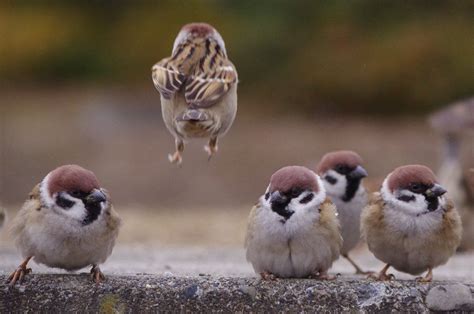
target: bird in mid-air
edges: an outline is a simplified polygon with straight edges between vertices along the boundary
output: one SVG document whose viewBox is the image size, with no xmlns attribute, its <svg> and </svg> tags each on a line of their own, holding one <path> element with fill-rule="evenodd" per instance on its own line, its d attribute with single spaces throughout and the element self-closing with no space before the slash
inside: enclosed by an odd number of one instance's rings
<svg viewBox="0 0 474 314">
<path fill-rule="evenodd" d="M 462 226 L 460 217 L 452 202 L 444 195 L 447 191 L 439 184 L 433 172 L 428 167 L 420 165 L 409 165 L 397 168 L 386 177 L 379 192 L 374 194 L 368 205 L 363 211 L 361 219 L 361 230 L 371 252 L 380 260 L 386 264 L 379 274 L 372 276 L 379 280 L 388 280 L 393 276 L 386 274 L 390 266 L 402 272 L 417 275 L 427 271 L 426 276 L 416 278 L 421 282 L 431 282 L 433 268 L 446 263 L 455 252 L 460 243 L 462 234 Z"/>
<path fill-rule="evenodd" d="M 251 263 L 256 273 L 264 279 L 283 278 L 296 278 L 313 277 L 321 279 L 332 279 L 333 276 L 328 275 L 328 270 L 338 257 L 342 243 L 335 207 L 327 198 L 323 183 L 317 174 L 307 168 L 299 166 L 289 166 L 280 169 L 272 175 L 267 189 L 252 209 L 249 217 L 245 243 L 247 260 Z"/>
<path fill-rule="evenodd" d="M 161 96 L 162 115 L 166 126 L 175 139 L 176 151 L 168 156 L 171 163 L 181 164 L 182 160 L 181 154 L 184 150 L 185 141 L 192 138 L 208 138 L 208 144 L 204 147 L 210 159 L 218 150 L 218 140 L 229 130 L 235 118 L 237 110 L 237 88 L 238 78 L 236 68 L 228 58 L 227 51 L 222 36 L 211 25 L 204 23 L 192 23 L 183 26 L 174 43 L 171 56 L 160 61 L 152 67 L 152 77 L 154 84 Z"/>
<path fill-rule="evenodd" d="M 105 279 L 98 265 L 104 263 L 111 253 L 121 224 L 121 220 L 113 208 L 108 193 L 101 188 L 97 179 L 93 172 L 76 165 L 66 165 L 57 168 L 49 173 L 41 182 L 34 187 L 21 209 L 11 223 L 11 234 L 24 260 L 10 276 L 8 280 L 12 286 L 32 270 L 26 267 L 31 258 L 36 262 L 50 267 L 59 268 L 71 271 L 90 266 L 92 279 L 97 283 Z"/>
</svg>

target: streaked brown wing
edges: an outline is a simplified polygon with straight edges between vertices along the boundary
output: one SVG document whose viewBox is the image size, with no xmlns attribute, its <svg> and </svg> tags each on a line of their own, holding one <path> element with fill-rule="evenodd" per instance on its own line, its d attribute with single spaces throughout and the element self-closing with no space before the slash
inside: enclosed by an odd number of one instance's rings
<svg viewBox="0 0 474 314">
<path fill-rule="evenodd" d="M 207 54 L 206 54 L 195 68 L 193 73 L 189 76 L 185 88 L 185 97 L 188 104 L 193 107 L 198 107 L 205 108 L 214 105 L 220 98 L 226 94 L 233 84 L 237 84 L 237 73 L 232 63 L 226 59 L 224 55 L 218 50 Z"/>
<path fill-rule="evenodd" d="M 169 99 L 180 89 L 183 84 L 185 80 L 185 75 L 181 73 L 177 64 L 172 57 L 163 59 L 152 67 L 152 77 L 155 87 L 164 98 Z"/>
</svg>

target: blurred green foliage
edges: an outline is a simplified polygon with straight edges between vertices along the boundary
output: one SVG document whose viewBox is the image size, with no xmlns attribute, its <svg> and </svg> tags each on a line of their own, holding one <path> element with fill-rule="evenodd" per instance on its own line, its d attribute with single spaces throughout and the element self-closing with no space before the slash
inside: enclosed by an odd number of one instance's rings
<svg viewBox="0 0 474 314">
<path fill-rule="evenodd" d="M 3 86 L 48 85 L 69 83 L 104 84 L 128 84 L 132 86 L 151 85 L 150 70 L 152 64 L 169 55 L 174 38 L 182 25 L 194 21 L 204 21 L 213 24 L 224 37 L 230 57 L 239 71 L 241 98 L 275 111 L 300 109 L 302 113 L 321 111 L 360 113 L 408 113 L 425 112 L 445 103 L 474 93 L 474 1 L 468 1 L 250 1 L 182 1 L 112 1 L 10 2 L 0 4 L 0 81 Z"/>
</svg>

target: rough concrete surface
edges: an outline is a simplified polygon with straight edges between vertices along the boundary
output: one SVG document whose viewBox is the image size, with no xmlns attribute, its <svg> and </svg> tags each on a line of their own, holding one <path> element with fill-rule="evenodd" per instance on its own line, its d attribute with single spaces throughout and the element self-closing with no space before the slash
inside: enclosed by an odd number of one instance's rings
<svg viewBox="0 0 474 314">
<path fill-rule="evenodd" d="M 105 282 L 99 285 L 92 283 L 85 269 L 79 273 L 71 274 L 32 263 L 33 273 L 27 276 L 23 284 L 11 288 L 3 282 L 20 261 L 15 249 L 8 247 L 0 247 L 0 313 L 19 312 L 152 312 L 158 311 L 245 312 L 306 311 L 310 312 L 321 311 L 341 312 L 351 310 L 374 311 L 384 310 L 425 312 L 431 310 L 455 310 L 474 311 L 472 295 L 474 285 L 472 265 L 473 255 L 464 254 L 455 256 L 448 264 L 435 270 L 435 281 L 430 284 L 419 284 L 410 276 L 395 272 L 397 280 L 385 283 L 368 280 L 363 276 L 351 275 L 352 270 L 345 260 L 336 261 L 331 273 L 343 273 L 335 281 L 301 280 L 280 280 L 269 282 L 259 280 L 245 261 L 244 252 L 242 248 L 205 248 L 193 247 L 153 248 L 146 246 L 118 246 L 113 255 L 102 268 L 107 277 Z M 353 257 L 374 271 L 382 265 L 362 250 Z"/>
<path fill-rule="evenodd" d="M 98 285 L 91 283 L 88 275 L 68 275 L 64 274 L 50 275 L 43 274 L 30 277 L 27 285 L 11 287 L 4 284 L 0 285 L 0 312 L 104 312 L 108 313 L 125 312 L 187 311 L 200 312 L 249 312 L 306 311 L 310 312 L 321 311 L 347 311 L 351 310 L 374 311 L 412 311 L 421 312 L 429 310 L 425 301 L 426 294 L 434 287 L 441 283 L 427 284 L 418 284 L 412 281 L 382 283 L 365 280 L 341 279 L 334 281 L 300 280 L 281 280 L 266 282 L 253 278 L 243 278 L 203 276 L 183 277 L 148 275 L 110 276 L 105 283 Z M 455 310 L 473 310 L 472 304 L 460 304 Z M 465 285 L 465 289 L 472 291 L 474 285 Z M 446 287 L 450 283 L 442 283 Z"/>
</svg>

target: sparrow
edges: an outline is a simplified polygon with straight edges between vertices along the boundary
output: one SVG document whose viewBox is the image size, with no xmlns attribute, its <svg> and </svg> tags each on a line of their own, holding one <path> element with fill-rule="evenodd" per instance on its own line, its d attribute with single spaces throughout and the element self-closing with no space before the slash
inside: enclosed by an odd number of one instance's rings
<svg viewBox="0 0 474 314">
<path fill-rule="evenodd" d="M 183 26 L 176 38 L 173 47 L 171 56 L 160 61 L 152 67 L 152 76 L 153 82 L 161 97 L 162 116 L 168 130 L 174 136 L 176 151 L 168 156 L 171 163 L 180 164 L 182 160 L 181 154 L 184 150 L 184 142 L 191 138 L 209 138 L 208 144 L 204 147 L 210 159 L 218 150 L 218 138 L 222 137 L 231 127 L 237 112 L 237 88 L 238 78 L 236 68 L 228 58 L 226 48 L 222 37 L 213 26 L 205 23 L 193 23 Z"/>
<path fill-rule="evenodd" d="M 352 151 L 334 151 L 324 155 L 316 168 L 317 174 L 321 177 L 327 194 L 336 207 L 341 227 L 341 232 L 343 240 L 343 245 L 341 249 L 341 255 L 349 261 L 355 269 L 357 274 L 367 274 L 350 258 L 348 254 L 360 241 L 360 217 L 362 210 L 367 204 L 368 199 L 366 189 L 361 183 L 362 179 L 368 176 L 367 172 L 362 166 L 362 158 L 356 153 Z"/>
<path fill-rule="evenodd" d="M 361 231 L 368 244 L 369 250 L 380 260 L 386 264 L 379 274 L 372 276 L 379 280 L 388 280 L 394 277 L 386 273 L 390 266 L 402 272 L 417 275 L 427 271 L 426 276 L 416 278 L 421 282 L 431 282 L 433 277 L 433 268 L 446 263 L 453 254 L 460 243 L 462 234 L 462 226 L 460 217 L 452 202 L 444 196 L 447 191 L 438 183 L 433 172 L 428 167 L 420 165 L 409 165 L 397 168 L 386 177 L 379 192 L 375 193 L 367 206 L 363 211 L 361 218 Z"/>
<path fill-rule="evenodd" d="M 265 193 L 259 198 L 258 202 L 252 209 L 249 216 L 245 243 L 247 260 L 251 263 L 256 273 L 264 279 L 285 278 L 297 278 L 312 277 L 322 279 L 334 279 L 327 272 L 333 262 L 338 258 L 342 242 L 335 206 L 326 197 L 324 186 L 319 176 L 308 168 L 297 166 L 287 166 L 277 171 L 271 176 L 270 181 Z"/>
<path fill-rule="evenodd" d="M 97 284 L 105 278 L 99 267 L 110 256 L 118 234 L 121 220 L 113 208 L 108 193 L 101 188 L 97 179 L 93 172 L 76 165 L 66 165 L 57 168 L 49 173 L 41 182 L 34 187 L 21 209 L 12 221 L 10 233 L 24 260 L 10 276 L 8 280 L 12 286 L 18 281 L 22 281 L 25 275 L 32 271 L 26 266 L 32 258 L 36 262 L 51 267 L 73 271 L 92 265 L 91 274 L 92 278 Z"/>
</svg>

